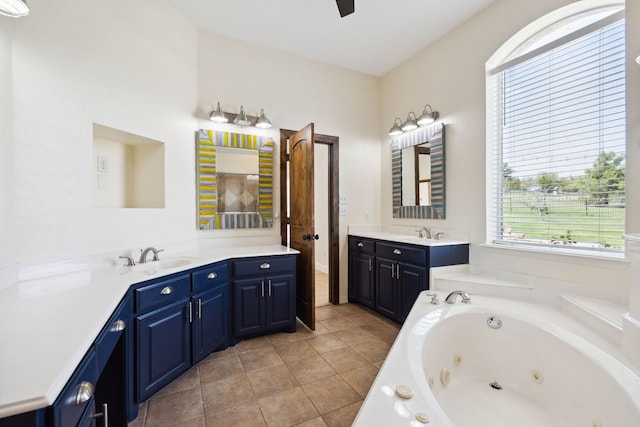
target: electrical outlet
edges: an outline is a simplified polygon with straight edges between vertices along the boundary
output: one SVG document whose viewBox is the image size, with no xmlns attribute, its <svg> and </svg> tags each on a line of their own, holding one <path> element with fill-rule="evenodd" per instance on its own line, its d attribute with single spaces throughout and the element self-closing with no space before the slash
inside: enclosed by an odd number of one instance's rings
<svg viewBox="0 0 640 427">
<path fill-rule="evenodd" d="M 340 194 L 339 197 L 339 204 L 347 204 L 348 200 L 348 198 L 346 194 Z"/>
<path fill-rule="evenodd" d="M 369 222 L 369 212 L 365 211 L 363 214 L 363 218 L 364 222 Z"/>
<path fill-rule="evenodd" d="M 343 205 L 340 205 L 339 208 L 339 215 L 342 216 L 346 216 L 347 214 L 347 207 Z"/>
</svg>

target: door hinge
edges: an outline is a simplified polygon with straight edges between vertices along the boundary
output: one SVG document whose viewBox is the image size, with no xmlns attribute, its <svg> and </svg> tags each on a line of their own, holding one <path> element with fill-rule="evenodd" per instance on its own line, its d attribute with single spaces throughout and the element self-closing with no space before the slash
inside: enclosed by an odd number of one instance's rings
<svg viewBox="0 0 640 427">
<path fill-rule="evenodd" d="M 286 219 L 286 224 L 289 225 L 290 225 L 290 219 L 288 216 Z"/>
<path fill-rule="evenodd" d="M 285 156 L 285 161 L 289 162 L 290 160 L 290 154 L 287 153 Z"/>
</svg>

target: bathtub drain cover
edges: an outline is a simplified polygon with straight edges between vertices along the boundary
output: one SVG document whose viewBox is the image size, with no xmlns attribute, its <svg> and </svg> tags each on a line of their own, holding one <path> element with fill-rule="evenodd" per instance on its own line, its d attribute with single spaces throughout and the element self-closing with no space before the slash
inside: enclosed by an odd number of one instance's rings
<svg viewBox="0 0 640 427">
<path fill-rule="evenodd" d="M 496 381 L 494 381 L 489 384 L 492 388 L 497 390 L 501 390 L 504 388 Z"/>
</svg>

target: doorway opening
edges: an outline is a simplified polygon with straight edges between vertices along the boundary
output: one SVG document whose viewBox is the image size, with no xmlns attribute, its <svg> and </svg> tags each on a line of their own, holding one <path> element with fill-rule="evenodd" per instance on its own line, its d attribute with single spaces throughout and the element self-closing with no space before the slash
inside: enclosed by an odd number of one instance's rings
<svg viewBox="0 0 640 427">
<path fill-rule="evenodd" d="M 338 146 L 339 138 L 335 136 L 314 134 L 314 154 L 313 171 L 308 172 L 314 176 L 314 192 L 308 196 L 314 198 L 315 234 L 320 237 L 315 242 L 316 247 L 313 262 L 313 269 L 315 273 L 315 306 L 319 306 L 339 303 L 339 174 L 339 150 Z M 287 161 L 287 141 L 296 131 L 281 129 L 280 147 L 281 151 L 280 158 L 281 232 L 282 245 L 290 247 L 290 233 L 288 221 L 289 213 L 289 171 Z M 314 286 L 312 282 L 307 286 Z"/>
</svg>

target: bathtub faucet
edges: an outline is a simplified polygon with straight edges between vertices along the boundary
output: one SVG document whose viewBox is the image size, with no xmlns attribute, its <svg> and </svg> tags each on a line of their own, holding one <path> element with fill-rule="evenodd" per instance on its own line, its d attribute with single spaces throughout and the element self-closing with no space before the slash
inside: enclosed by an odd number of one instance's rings
<svg viewBox="0 0 640 427">
<path fill-rule="evenodd" d="M 457 296 L 460 295 L 462 299 L 462 303 L 470 303 L 471 301 L 470 297 L 469 296 L 465 291 L 457 290 L 452 292 L 445 298 L 445 302 L 448 304 L 454 304 Z"/>
</svg>

